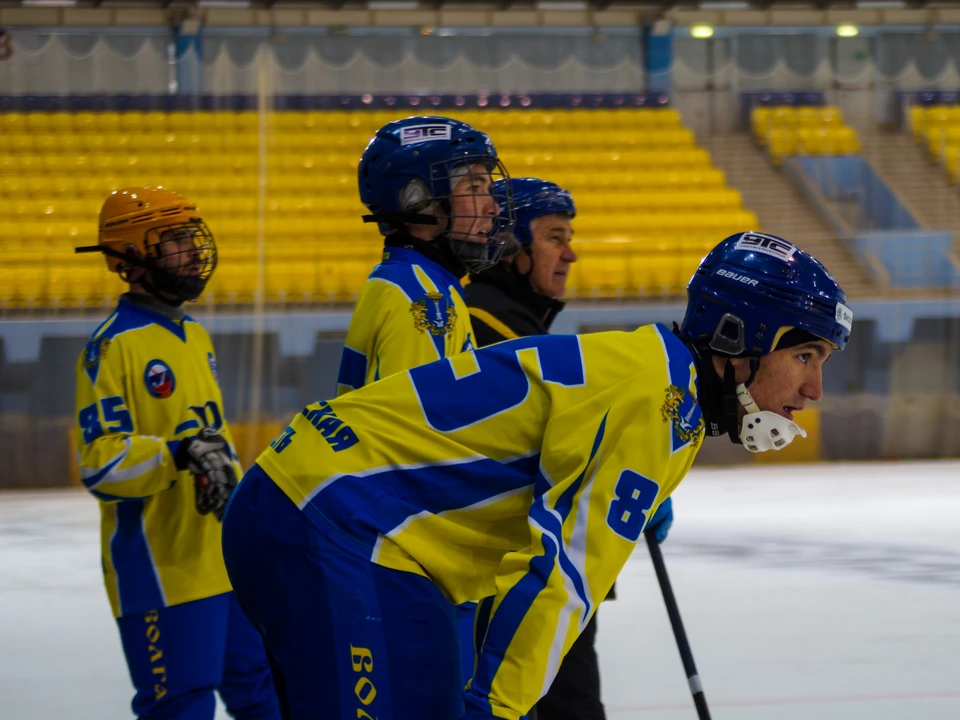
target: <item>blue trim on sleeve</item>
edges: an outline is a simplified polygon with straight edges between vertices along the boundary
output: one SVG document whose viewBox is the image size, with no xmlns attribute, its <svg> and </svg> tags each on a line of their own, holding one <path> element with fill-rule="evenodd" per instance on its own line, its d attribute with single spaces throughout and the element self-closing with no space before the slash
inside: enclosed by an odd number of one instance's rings
<svg viewBox="0 0 960 720">
<path fill-rule="evenodd" d="M 146 499 L 144 498 L 135 498 L 123 497 L 114 495 L 93 489 L 88 490 L 95 497 L 102 501 L 110 503 L 117 502 L 124 502 L 129 501 L 132 499 Z"/>
<path fill-rule="evenodd" d="M 175 459 L 180 445 L 182 441 L 177 440 L 175 441 L 168 441 L 167 446 L 169 450 L 172 457 Z"/>
<path fill-rule="evenodd" d="M 88 490 L 94 487 L 100 482 L 118 465 L 123 462 L 127 455 L 126 450 L 124 452 L 98 471 L 95 475 L 82 479 L 84 485 Z"/>
<path fill-rule="evenodd" d="M 366 380 L 368 361 L 366 355 L 350 347 L 345 345 L 343 349 L 338 376 L 338 384 L 349 388 L 356 389 L 364 386 Z"/>
</svg>

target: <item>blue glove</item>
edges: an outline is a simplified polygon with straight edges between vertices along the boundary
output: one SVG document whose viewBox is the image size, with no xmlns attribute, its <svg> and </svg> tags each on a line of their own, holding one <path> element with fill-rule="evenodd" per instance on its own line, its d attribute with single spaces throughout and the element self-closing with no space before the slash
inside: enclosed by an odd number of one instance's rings
<svg viewBox="0 0 960 720">
<path fill-rule="evenodd" d="M 672 498 L 669 497 L 661 503 L 657 511 L 644 530 L 645 533 L 653 533 L 658 544 L 662 543 L 667 537 L 673 522 L 672 502 Z"/>
</svg>

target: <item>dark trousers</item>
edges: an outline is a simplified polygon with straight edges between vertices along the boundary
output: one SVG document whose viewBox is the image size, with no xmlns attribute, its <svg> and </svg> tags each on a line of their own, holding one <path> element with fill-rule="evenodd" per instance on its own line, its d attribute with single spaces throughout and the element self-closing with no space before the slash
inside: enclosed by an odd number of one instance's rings
<svg viewBox="0 0 960 720">
<path fill-rule="evenodd" d="M 529 720 L 605 720 L 604 708 L 600 698 L 600 681 L 598 659 L 595 650 L 596 626 L 597 619 L 595 614 L 562 661 L 557 675 L 549 691 L 537 704 L 534 711 L 529 716 Z"/>
</svg>

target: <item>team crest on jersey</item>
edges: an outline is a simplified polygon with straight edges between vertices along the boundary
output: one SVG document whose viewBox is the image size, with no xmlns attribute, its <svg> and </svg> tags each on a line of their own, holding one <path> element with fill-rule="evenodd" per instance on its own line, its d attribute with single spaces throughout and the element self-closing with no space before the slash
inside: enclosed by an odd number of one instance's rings
<svg viewBox="0 0 960 720">
<path fill-rule="evenodd" d="M 85 347 L 82 361 L 82 365 L 90 380 L 95 384 L 99 371 L 99 367 L 102 361 L 105 357 L 111 341 L 109 337 L 102 336 L 89 341 Z"/>
<path fill-rule="evenodd" d="M 170 367 L 162 360 L 156 359 L 149 362 L 145 371 L 144 378 L 146 387 L 150 395 L 156 398 L 161 399 L 170 397 L 173 393 L 175 389 L 175 377 Z"/>
<path fill-rule="evenodd" d="M 698 404 L 691 393 L 671 384 L 666 390 L 666 399 L 661 409 L 662 421 L 672 423 L 674 438 L 674 451 L 689 443 L 696 449 L 701 442 L 704 429 L 704 421 Z"/>
<path fill-rule="evenodd" d="M 208 353 L 208 362 L 215 381 L 219 384 L 219 380 L 217 363 L 213 353 Z"/>
<path fill-rule="evenodd" d="M 452 334 L 457 323 L 457 314 L 454 305 L 443 294 L 434 292 L 427 292 L 423 298 L 412 303 L 410 311 L 413 316 L 416 329 L 423 333 L 429 332 L 432 336 L 440 336 Z"/>
<path fill-rule="evenodd" d="M 111 341 L 109 337 L 100 337 L 100 338 L 92 340 L 86 345 L 83 362 L 84 368 L 89 370 L 97 366 L 105 357 Z"/>
</svg>

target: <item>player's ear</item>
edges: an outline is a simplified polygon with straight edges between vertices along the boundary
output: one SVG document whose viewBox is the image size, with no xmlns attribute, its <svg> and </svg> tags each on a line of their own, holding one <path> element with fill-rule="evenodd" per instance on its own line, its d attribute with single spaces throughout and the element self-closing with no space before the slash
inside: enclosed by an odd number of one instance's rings
<svg viewBox="0 0 960 720">
<path fill-rule="evenodd" d="M 736 372 L 736 381 L 739 383 L 746 383 L 750 376 L 750 361 L 748 358 L 740 357 L 729 358 Z"/>
</svg>

